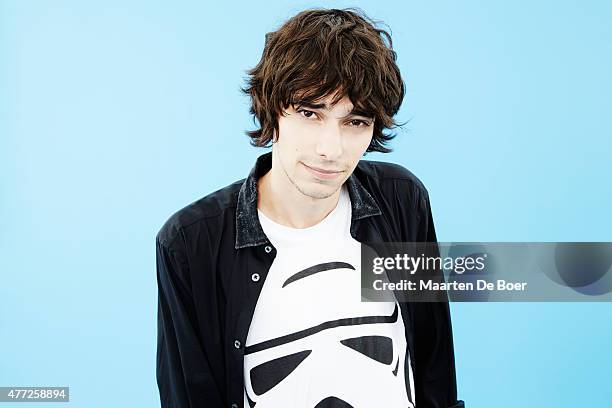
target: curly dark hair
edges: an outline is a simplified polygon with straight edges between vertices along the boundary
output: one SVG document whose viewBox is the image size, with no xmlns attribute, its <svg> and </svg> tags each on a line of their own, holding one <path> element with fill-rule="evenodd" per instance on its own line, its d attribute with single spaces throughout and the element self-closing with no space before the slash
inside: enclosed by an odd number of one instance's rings
<svg viewBox="0 0 612 408">
<path fill-rule="evenodd" d="M 259 123 L 260 129 L 246 132 L 254 146 L 267 147 L 278 130 L 278 117 L 289 106 L 304 102 L 313 103 L 332 95 L 332 105 L 347 95 L 357 110 L 374 118 L 373 138 L 366 151 L 391 152 L 385 145 L 396 135 L 382 132 L 399 126 L 393 118 L 401 106 L 405 91 L 405 86 L 396 63 L 396 54 L 393 50 L 391 36 L 387 31 L 376 27 L 379 22 L 372 21 L 360 9 L 346 9 L 312 9 L 303 11 L 288 20 L 276 31 L 266 34 L 266 41 L 262 56 L 257 66 L 248 71 L 247 85 L 241 90 L 251 98 L 250 112 Z"/>
</svg>

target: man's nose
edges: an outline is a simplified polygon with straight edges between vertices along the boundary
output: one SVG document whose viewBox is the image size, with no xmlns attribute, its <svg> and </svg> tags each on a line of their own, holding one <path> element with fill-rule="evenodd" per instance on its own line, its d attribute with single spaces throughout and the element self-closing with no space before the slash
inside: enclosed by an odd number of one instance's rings
<svg viewBox="0 0 612 408">
<path fill-rule="evenodd" d="M 341 128 L 334 124 L 325 127 L 319 135 L 316 148 L 317 155 L 325 157 L 328 160 L 333 161 L 339 159 L 343 152 Z"/>
</svg>

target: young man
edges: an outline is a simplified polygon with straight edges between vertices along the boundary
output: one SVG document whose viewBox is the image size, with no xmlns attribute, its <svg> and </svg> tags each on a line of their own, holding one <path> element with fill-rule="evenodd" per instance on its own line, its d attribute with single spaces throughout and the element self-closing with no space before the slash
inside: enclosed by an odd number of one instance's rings
<svg viewBox="0 0 612 408">
<path fill-rule="evenodd" d="M 248 177 L 203 198 L 174 214 L 157 234 L 157 266 L 159 294 L 157 375 L 162 407 L 437 407 L 464 407 L 457 397 L 450 315 L 447 303 L 360 302 L 360 242 L 436 242 L 427 190 L 411 172 L 397 165 L 359 160 L 368 151 L 389 152 L 385 145 L 393 137 L 382 132 L 396 125 L 393 119 L 402 101 L 405 90 L 388 33 L 375 27 L 365 15 L 352 10 L 307 10 L 291 18 L 278 31 L 268 34 L 261 61 L 251 72 L 245 92 L 251 97 L 251 109 L 261 127 L 249 134 L 255 146 L 272 146 L 272 152 L 260 156 Z"/>
</svg>

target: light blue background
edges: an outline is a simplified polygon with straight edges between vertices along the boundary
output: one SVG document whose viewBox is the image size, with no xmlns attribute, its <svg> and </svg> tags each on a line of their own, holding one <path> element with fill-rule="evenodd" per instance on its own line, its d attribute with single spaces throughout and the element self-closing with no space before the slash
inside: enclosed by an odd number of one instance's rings
<svg viewBox="0 0 612 408">
<path fill-rule="evenodd" d="M 612 91 L 612 6 L 607 1 L 489 1 L 381 2 L 232 2 L 20 1 L 0 1 L 0 333 L 0 386 L 70 385 L 72 407 L 151 407 L 159 405 L 155 380 L 156 298 L 154 235 L 168 216 L 188 203 L 247 174 L 260 150 L 250 147 L 243 130 L 253 128 L 246 98 L 239 93 L 246 70 L 258 62 L 266 33 L 275 29 L 287 18 L 308 6 L 358 6 L 390 26 L 408 92 L 398 118 L 410 121 L 394 142 L 395 153 L 367 155 L 371 159 L 395 161 L 411 169 L 429 187 L 439 241 L 612 241 L 611 133 Z M 612 343 L 611 304 L 478 304 L 452 304 L 459 394 L 469 407 L 601 407 L 611 405 Z"/>
</svg>

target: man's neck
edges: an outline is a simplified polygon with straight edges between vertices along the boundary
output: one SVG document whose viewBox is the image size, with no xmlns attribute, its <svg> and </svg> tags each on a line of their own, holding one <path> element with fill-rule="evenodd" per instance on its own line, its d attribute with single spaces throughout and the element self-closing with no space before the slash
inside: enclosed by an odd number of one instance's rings
<svg viewBox="0 0 612 408">
<path fill-rule="evenodd" d="M 257 181 L 258 187 L 258 202 L 257 207 L 266 216 L 276 223 L 293 228 L 307 228 L 317 224 L 325 218 L 336 206 L 338 202 L 340 194 L 340 189 L 331 196 L 323 199 L 318 199 L 307 196 L 300 192 L 291 182 L 287 177 L 274 171 L 274 167 L 264 175 Z"/>
</svg>

